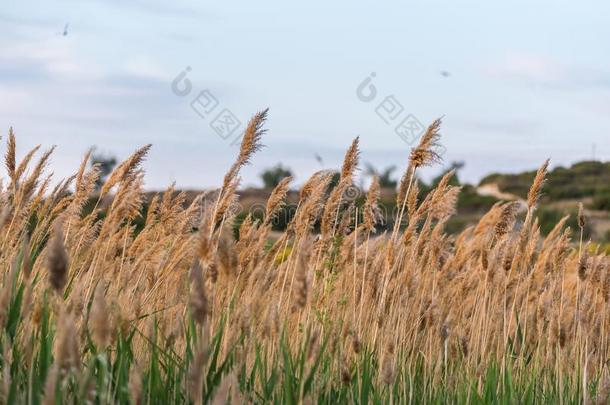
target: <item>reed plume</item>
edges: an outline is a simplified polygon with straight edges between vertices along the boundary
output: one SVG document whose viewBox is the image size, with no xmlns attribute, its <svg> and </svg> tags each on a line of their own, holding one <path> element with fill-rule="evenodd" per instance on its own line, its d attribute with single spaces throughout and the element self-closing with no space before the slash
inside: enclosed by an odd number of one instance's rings
<svg viewBox="0 0 610 405">
<path fill-rule="evenodd" d="M 64 238 L 62 230 L 62 226 L 60 221 L 56 221 L 53 229 L 53 233 L 47 251 L 47 257 L 48 279 L 51 286 L 57 294 L 62 294 L 67 281 L 69 264 L 68 254 L 64 245 Z"/>
<path fill-rule="evenodd" d="M 331 192 L 324 208 L 321 225 L 321 229 L 323 237 L 327 237 L 331 235 L 335 229 L 339 216 L 339 212 L 344 202 L 344 195 L 348 188 L 352 186 L 353 180 L 353 175 L 358 165 L 359 157 L 360 153 L 359 148 L 359 137 L 355 138 L 345 154 L 338 184 Z"/>
<path fill-rule="evenodd" d="M 409 157 L 409 163 L 406 171 L 403 175 L 401 179 L 397 196 L 398 218 L 395 223 L 391 238 L 395 240 L 401 225 L 407 204 L 407 202 L 415 177 L 417 169 L 423 166 L 426 166 L 436 162 L 440 162 L 442 158 L 437 151 L 440 146 L 440 132 L 441 119 L 439 118 L 432 123 L 421 138 L 419 144 L 413 148 Z"/>
<path fill-rule="evenodd" d="M 100 168 L 90 166 L 89 151 L 73 176 L 56 184 L 45 174 L 49 152 L 34 161 L 38 147 L 17 163 L 14 157 L 15 139 L 10 135 L 5 163 L 11 185 L 0 187 L 0 262 L 5 270 L 0 276 L 0 395 L 4 401 L 41 403 L 254 402 L 295 403 L 349 401 L 353 392 L 372 393 L 376 402 L 400 402 L 408 395 L 421 402 L 450 402 L 459 398 L 496 398 L 503 403 L 526 397 L 520 389 L 530 390 L 532 397 L 558 403 L 564 392 L 576 400 L 586 390 L 594 402 L 606 401 L 610 281 L 610 264 L 601 247 L 592 241 L 572 240 L 567 216 L 545 235 L 535 214 L 548 170 L 548 160 L 539 169 L 528 194 L 527 215 L 519 230 L 521 202 L 498 202 L 477 222 L 471 214 L 463 231 L 448 233 L 460 193 L 449 170 L 431 190 L 416 178 L 419 168 L 438 160 L 439 119 L 430 126 L 413 152 L 397 193 L 398 210 L 409 220 L 403 230 L 398 219 L 391 234 L 372 235 L 381 223 L 380 212 L 388 194 L 374 177 L 364 200 L 354 182 L 360 154 L 358 137 L 353 141 L 339 170 L 316 172 L 299 190 L 299 200 L 285 232 L 271 232 L 272 221 L 292 197 L 287 177 L 270 194 L 263 217 L 237 215 L 239 173 L 259 148 L 267 111 L 257 114 L 248 125 L 240 152 L 221 189 L 191 196 L 172 187 L 154 196 L 144 192 L 142 161 L 149 147 L 141 148 L 114 171 L 103 190 L 113 196 L 101 196 L 95 191 Z M 583 205 L 576 221 L 582 236 L 588 221 Z M 534 379 L 542 387 L 522 388 Z M 39 279 L 47 275 L 50 290 Z"/>
<path fill-rule="evenodd" d="M 209 306 L 202 269 L 199 260 L 195 260 L 190 272 L 190 282 L 191 286 L 190 291 L 190 297 L 189 302 L 192 316 L 196 323 L 200 325 L 204 325 L 209 314 Z"/>
<path fill-rule="evenodd" d="M 275 187 L 270 196 L 267 203 L 265 213 L 265 220 L 264 224 L 269 225 L 273 219 L 282 208 L 284 204 L 286 196 L 289 190 L 289 185 L 293 178 L 289 176 L 281 180 L 277 186 Z"/>
<path fill-rule="evenodd" d="M 223 183 L 223 189 L 227 188 L 234 181 L 242 167 L 249 164 L 252 156 L 263 147 L 261 140 L 266 131 L 263 127 L 268 115 L 268 109 L 264 109 L 253 116 L 246 127 L 242 140 L 238 157 L 225 176 Z"/>
<path fill-rule="evenodd" d="M 548 158 L 538 170 L 535 177 L 534 181 L 528 193 L 527 200 L 527 204 L 529 209 L 533 209 L 537 204 L 539 200 L 541 195 L 541 191 L 544 185 L 546 178 L 549 164 L 550 160 Z"/>
<path fill-rule="evenodd" d="M 309 249 L 307 248 L 310 244 L 310 242 L 306 240 L 301 243 L 298 255 L 298 259 L 297 263 L 294 296 L 295 301 L 294 302 L 296 308 L 303 309 L 307 305 L 309 293 Z"/>
<path fill-rule="evenodd" d="M 438 154 L 437 149 L 440 145 L 440 135 L 439 133 L 442 120 L 439 118 L 432 123 L 421 138 L 419 143 L 411 152 L 409 162 L 413 167 L 415 169 L 435 163 L 442 161 L 442 157 Z"/>
<path fill-rule="evenodd" d="M 11 180 L 15 183 L 17 179 L 16 178 L 16 141 L 12 126 L 9 129 L 9 133 L 7 141 L 7 149 L 5 157 L 5 165 L 9 176 Z"/>
<path fill-rule="evenodd" d="M 101 188 L 100 195 L 105 195 L 116 185 L 120 182 L 123 181 L 131 176 L 136 172 L 153 145 L 148 144 L 134 152 L 130 157 L 115 168 Z"/>
<path fill-rule="evenodd" d="M 109 344 L 111 331 L 110 318 L 107 305 L 105 299 L 105 291 L 102 281 L 96 287 L 89 317 L 91 330 L 93 331 L 93 340 L 98 348 L 104 350 Z"/>
<path fill-rule="evenodd" d="M 374 232 L 376 224 L 380 220 L 381 216 L 380 211 L 378 204 L 379 203 L 380 191 L 379 178 L 376 176 L 374 176 L 368 191 L 364 207 L 364 229 L 369 232 Z"/>
</svg>

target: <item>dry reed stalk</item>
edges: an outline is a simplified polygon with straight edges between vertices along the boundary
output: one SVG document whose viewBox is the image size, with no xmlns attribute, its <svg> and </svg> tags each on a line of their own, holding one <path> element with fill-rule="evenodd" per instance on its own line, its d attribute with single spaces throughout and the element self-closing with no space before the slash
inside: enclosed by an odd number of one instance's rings
<svg viewBox="0 0 610 405">
<path fill-rule="evenodd" d="M 441 119 L 437 119 L 429 126 L 416 147 L 412 149 L 409 159 L 409 163 L 408 168 L 401 180 L 397 200 L 397 207 L 399 207 L 398 218 L 395 224 L 391 239 L 395 240 L 401 225 L 411 187 L 414 181 L 417 169 L 420 167 L 429 165 L 435 162 L 438 162 L 443 158 L 434 150 L 440 146 L 440 132 Z"/>
<path fill-rule="evenodd" d="M 209 315 L 209 304 L 205 286 L 205 283 L 201 266 L 197 258 L 194 262 L 190 272 L 190 290 L 189 303 L 191 311 L 191 314 L 195 322 L 201 326 L 204 326 Z"/>
<path fill-rule="evenodd" d="M 542 189 L 546 180 L 547 173 L 550 160 L 548 158 L 538 170 L 536 174 L 535 178 L 529 190 L 527 197 L 527 201 L 528 209 L 531 210 L 536 207 L 541 196 Z"/>
<path fill-rule="evenodd" d="M 136 364 L 131 367 L 129 375 L 129 382 L 128 386 L 129 390 L 129 397 L 132 404 L 136 405 L 140 405 L 143 403 L 142 386 L 142 379 L 141 374 L 138 369 Z"/>
<path fill-rule="evenodd" d="M 9 129 L 9 133 L 7 141 L 7 149 L 5 157 L 5 164 L 9 177 L 15 184 L 17 180 L 16 175 L 16 141 L 13 129 L 11 126 Z"/>
<path fill-rule="evenodd" d="M 76 174 L 74 195 L 65 195 L 69 181 L 49 192 L 49 180 L 42 175 L 45 158 L 38 162 L 35 175 L 22 180 L 31 156 L 22 171 L 7 157 L 7 168 L 22 186 L 2 191 L 1 205 L 12 225 L 1 234 L 4 262 L 15 259 L 24 267 L 24 304 L 32 301 L 28 334 L 41 325 L 40 294 L 30 283 L 41 269 L 59 268 L 57 282 L 49 281 L 54 290 L 64 294 L 75 322 L 60 321 L 60 328 L 75 331 L 88 320 L 97 345 L 104 346 L 107 338 L 95 335 L 94 319 L 108 310 L 106 303 L 142 302 L 135 315 L 119 314 L 125 320 L 164 309 L 166 317 L 181 316 L 190 309 L 197 324 L 216 325 L 229 301 L 234 303 L 223 353 L 244 333 L 243 353 L 236 354 L 236 364 L 252 366 L 252 341 L 258 341 L 271 352 L 279 347 L 281 319 L 287 315 L 287 338 L 302 342 L 298 326 L 309 325 L 319 311 L 329 322 L 323 326 L 328 333 L 340 328 L 337 320 L 347 318 L 357 328 L 351 341 L 334 336 L 327 349 L 338 357 L 333 367 L 346 382 L 352 375 L 344 349 L 356 354 L 361 346 L 381 355 L 380 380 L 392 385 L 398 371 L 394 353 L 405 353 L 405 365 L 412 365 L 422 357 L 432 382 L 442 381 L 443 369 L 460 356 L 466 374 L 475 374 L 481 365 L 495 360 L 501 364 L 508 339 L 513 338 L 515 354 L 534 353 L 535 361 L 557 369 L 558 375 L 586 363 L 586 370 L 599 376 L 610 348 L 605 333 L 610 286 L 606 259 L 583 243 L 578 250 L 564 227 L 565 219 L 542 241 L 537 221 L 533 215 L 548 168 L 548 161 L 539 170 L 528 195 L 528 216 L 520 232 L 513 230 L 517 214 L 513 203 L 495 205 L 479 222 L 453 237 L 445 233 L 446 220 L 453 214 L 459 189 L 450 185 L 450 173 L 419 204 L 415 169 L 435 159 L 426 152 L 438 139 L 433 136 L 413 151 L 399 200 L 409 220 L 406 230 L 398 229 L 395 241 L 389 234 L 369 239 L 376 226 L 379 188 L 375 179 L 368 191 L 362 214 L 364 223 L 351 211 L 359 209 L 343 193 L 352 185 L 358 154 L 357 142 L 352 143 L 341 170 L 339 186 L 329 194 L 330 172 L 317 172 L 300 190 L 301 200 L 286 233 L 268 251 L 264 251 L 271 219 L 281 208 L 288 191 L 288 179 L 271 193 L 263 223 L 258 224 L 249 218 L 242 225 L 237 243 L 233 239 L 231 226 L 239 169 L 228 172 L 232 180 L 219 194 L 184 207 L 184 197 L 171 187 L 151 203 L 142 228 L 136 232 L 131 220 L 142 211 L 142 174 L 137 167 L 117 173 L 115 201 L 83 217 L 82 205 L 92 197 L 96 170 L 86 171 L 87 155 Z M 197 347 L 189 372 L 189 394 L 194 401 L 200 401 L 208 348 Z M 160 316 L 159 335 L 177 345 L 185 344 L 181 329 Z M 70 360 L 79 349 L 61 333 L 57 335 L 65 348 L 60 356 L 66 369 L 73 368 Z M 320 216 L 325 224 L 325 235 L 340 249 L 325 249 L 327 241 L 310 242 Z M 247 164 L 261 139 L 251 135 L 236 164 Z M 25 228 L 32 209 L 43 215 L 31 231 L 31 248 L 27 244 Z M 28 251 L 34 256 L 43 245 L 47 261 L 27 265 Z M 87 320 L 85 299 L 96 284 L 91 311 Z M 312 270 L 324 268 L 324 282 L 310 280 Z M 101 291 L 102 277 L 110 280 L 105 297 Z M 579 228 L 585 228 L 584 209 L 580 209 Z M 521 371 L 526 365 L 521 358 L 513 365 Z M 72 288 L 65 289 L 69 266 Z M 229 389 L 225 386 L 219 396 L 227 400 Z M 285 294 L 291 298 L 290 305 L 281 305 Z M 62 368 L 57 370 L 56 382 L 64 377 Z M 53 229 L 48 245 L 44 245 L 49 229 Z M 263 133 L 255 125 L 249 134 Z M 65 224 L 66 234 L 62 237 L 60 223 Z M 190 283 L 185 279 L 190 266 Z"/>
<path fill-rule="evenodd" d="M 221 229 L 218 239 L 218 243 L 216 252 L 218 261 L 222 274 L 228 277 L 233 277 L 237 275 L 237 257 L 235 249 L 235 242 L 230 227 L 226 226 Z"/>
<path fill-rule="evenodd" d="M 378 176 L 374 176 L 368 191 L 363 211 L 364 220 L 363 227 L 366 232 L 375 232 L 375 226 L 379 221 L 381 217 L 380 209 L 378 205 L 380 196 L 380 188 Z"/>
<path fill-rule="evenodd" d="M 75 322 L 74 315 L 68 310 L 62 308 L 58 323 L 58 335 L 55 346 L 55 356 L 58 367 L 62 377 L 67 373 L 79 370 L 81 365 L 81 358 L 78 339 L 78 334 Z"/>
<path fill-rule="evenodd" d="M 358 164 L 360 154 L 359 147 L 359 137 L 355 138 L 345 154 L 338 184 L 331 192 L 329 197 L 325 205 L 321 225 L 321 233 L 323 240 L 334 235 L 342 206 L 345 201 L 344 196 L 349 187 L 353 186 L 353 176 Z"/>
<path fill-rule="evenodd" d="M 26 170 L 30 162 L 34 156 L 38 151 L 42 145 L 37 145 L 26 154 L 19 163 L 16 168 L 14 174 L 14 181 L 12 185 L 13 192 L 16 194 L 16 190 L 20 187 L 18 187 L 19 181 Z"/>
<path fill-rule="evenodd" d="M 512 231 L 515 221 L 517 210 L 517 204 L 513 202 L 510 202 L 503 205 L 499 218 L 495 225 L 494 230 L 494 239 L 497 241 L 504 237 L 507 234 Z"/>
<path fill-rule="evenodd" d="M 315 187 L 323 176 L 328 175 L 328 172 L 324 171 L 318 171 L 311 176 L 304 184 L 301 188 L 299 192 L 299 200 L 302 201 L 306 200 L 310 196 L 313 191 Z"/>
<path fill-rule="evenodd" d="M 93 333 L 92 338 L 98 349 L 104 350 L 109 345 L 111 332 L 110 317 L 107 305 L 105 299 L 105 289 L 103 283 L 99 282 L 95 290 L 93 300 L 89 317 L 90 321 L 90 327 Z"/>
<path fill-rule="evenodd" d="M 208 358 L 208 353 L 209 349 L 204 340 L 200 340 L 196 348 L 193 359 L 188 372 L 188 390 L 190 399 L 196 405 L 202 405 L 203 401 L 203 395 L 205 388 L 205 382 L 204 373 Z"/>
<path fill-rule="evenodd" d="M 64 245 L 64 240 L 61 223 L 58 219 L 54 225 L 53 232 L 47 251 L 47 257 L 48 279 L 51 286 L 55 291 L 56 293 L 61 295 L 67 282 L 69 262 L 68 254 Z"/>
<path fill-rule="evenodd" d="M 238 156 L 236 160 L 225 175 L 213 211 L 212 217 L 216 219 L 211 225 L 209 232 L 211 237 L 215 227 L 224 214 L 229 203 L 233 201 L 235 191 L 239 182 L 238 175 L 242 167 L 250 163 L 252 156 L 263 147 L 261 140 L 266 131 L 263 126 L 267 118 L 268 108 L 255 114 L 248 123 L 243 135 Z"/>
<path fill-rule="evenodd" d="M 42 402 L 45 405 L 56 405 L 56 397 L 58 377 L 58 368 L 56 364 L 51 367 L 46 379 L 45 384 L 43 397 Z"/>
<path fill-rule="evenodd" d="M 310 285 L 309 274 L 309 241 L 303 241 L 299 247 L 297 264 L 295 272 L 294 295 L 294 307 L 300 309 L 304 309 L 308 301 Z"/>
<path fill-rule="evenodd" d="M 263 127 L 268 115 L 268 108 L 255 114 L 249 122 L 245 130 L 243 135 L 239 153 L 236 161 L 225 176 L 223 183 L 223 190 L 236 179 L 240 169 L 245 165 L 249 164 L 252 156 L 263 147 L 261 140 L 266 131 Z"/>
<path fill-rule="evenodd" d="M 293 178 L 289 176 L 282 179 L 279 183 L 274 189 L 268 199 L 266 207 L 265 214 L 264 226 L 269 225 L 274 218 L 283 207 L 285 203 L 285 199 L 287 194 L 289 190 L 289 185 Z"/>
<path fill-rule="evenodd" d="M 136 172 L 153 145 L 148 144 L 134 152 L 130 157 L 115 168 L 101 188 L 100 192 L 100 196 L 106 195 L 114 186 L 128 178 Z"/>
</svg>

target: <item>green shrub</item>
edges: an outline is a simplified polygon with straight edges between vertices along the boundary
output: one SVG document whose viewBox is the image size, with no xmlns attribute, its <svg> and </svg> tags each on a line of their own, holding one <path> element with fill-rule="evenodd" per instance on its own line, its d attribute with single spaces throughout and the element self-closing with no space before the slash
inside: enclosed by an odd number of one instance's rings
<svg viewBox="0 0 610 405">
<path fill-rule="evenodd" d="M 574 233 L 580 233 L 577 219 L 578 211 L 561 211 L 549 208 L 541 207 L 535 212 L 538 218 L 541 231 L 544 236 L 548 235 L 555 226 L 565 215 L 570 215 L 566 223 L 566 227 L 568 226 L 572 229 Z M 586 223 L 583 235 L 584 239 L 590 238 L 591 230 L 590 224 Z"/>
<path fill-rule="evenodd" d="M 595 210 L 599 210 L 610 211 L 610 190 L 609 192 L 605 192 L 596 194 L 593 198 L 593 200 L 590 207 Z"/>
</svg>

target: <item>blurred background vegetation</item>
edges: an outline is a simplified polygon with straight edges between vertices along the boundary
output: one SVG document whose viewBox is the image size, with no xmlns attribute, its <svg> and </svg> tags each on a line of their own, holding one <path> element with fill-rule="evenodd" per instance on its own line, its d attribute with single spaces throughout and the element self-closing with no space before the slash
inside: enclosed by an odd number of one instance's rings
<svg viewBox="0 0 610 405">
<path fill-rule="evenodd" d="M 568 167 L 557 167 L 549 171 L 548 178 L 537 214 L 543 235 L 548 234 L 559 220 L 569 214 L 567 225 L 574 229 L 578 229 L 577 220 L 578 203 L 583 202 L 589 220 L 585 228 L 585 240 L 591 240 L 610 253 L 610 162 L 584 161 Z M 525 199 L 536 174 L 536 170 L 513 174 L 493 173 L 483 178 L 478 185 L 463 183 L 460 178 L 460 171 L 464 166 L 464 162 L 453 162 L 442 170 L 429 183 L 418 180 L 421 201 L 433 189 L 448 171 L 454 170 L 455 174 L 450 181 L 451 185 L 462 187 L 457 204 L 457 214 L 450 219 L 446 226 L 447 233 L 454 234 L 477 222 L 499 199 L 495 197 L 479 191 L 480 187 L 492 185 L 501 192 L 510 194 L 517 198 Z M 377 228 L 380 233 L 393 227 L 393 213 L 396 208 L 396 191 L 400 175 L 397 167 L 393 165 L 383 168 L 377 168 L 369 163 L 365 163 L 360 190 L 354 201 L 360 212 L 363 205 L 366 188 L 365 183 L 374 176 L 378 176 L 381 189 L 380 205 L 386 221 Z M 235 224 L 235 233 L 243 220 L 250 214 L 255 219 L 262 219 L 263 209 L 270 192 L 284 178 L 293 175 L 292 170 L 280 163 L 263 171 L 260 176 L 264 188 L 249 188 L 240 191 L 240 211 Z M 286 205 L 273 222 L 273 231 L 283 232 L 297 209 L 298 192 L 294 190 L 288 194 Z M 98 165 L 101 171 L 101 176 L 98 187 L 102 185 L 117 164 L 117 159 L 109 154 L 93 153 L 92 163 Z M 337 172 L 328 190 L 336 186 L 339 176 Z M 193 197 L 199 191 L 192 191 L 187 193 Z"/>
<path fill-rule="evenodd" d="M 537 214 L 543 235 L 547 235 L 561 218 L 570 215 L 566 225 L 574 229 L 578 228 L 577 220 L 578 202 L 585 204 L 588 220 L 584 234 L 585 240 L 591 240 L 599 244 L 601 248 L 610 251 L 610 164 L 596 161 L 586 161 L 577 163 L 568 168 L 558 167 L 549 172 L 548 178 Z M 420 201 L 432 190 L 449 170 L 454 170 L 455 174 L 449 184 L 462 187 L 457 204 L 457 213 L 446 225 L 447 232 L 454 234 L 477 222 L 499 199 L 486 193 L 480 193 L 479 188 L 486 185 L 497 185 L 498 191 L 514 195 L 516 199 L 521 198 L 525 199 L 535 176 L 536 170 L 515 174 L 502 174 L 496 173 L 488 175 L 477 185 L 461 182 L 460 171 L 464 166 L 464 162 L 452 162 L 428 183 L 419 179 Z M 393 226 L 392 212 L 396 207 L 396 190 L 400 174 L 395 166 L 377 168 L 366 162 L 363 178 L 378 176 L 382 190 L 380 204 L 385 215 L 386 222 L 378 228 L 381 233 Z M 291 175 L 291 170 L 279 165 L 262 172 L 261 177 L 267 189 L 275 185 L 284 177 Z M 296 200 L 291 200 L 276 220 L 274 229 L 278 231 L 283 230 L 296 206 Z M 361 185 L 362 192 L 355 202 L 360 209 L 364 203 L 364 190 L 367 188 Z M 240 216 L 244 219 L 247 211 Z M 331 188 L 337 183 L 333 181 Z"/>
<path fill-rule="evenodd" d="M 589 208 L 599 210 L 610 210 L 610 162 L 603 163 L 598 161 L 584 161 L 575 164 L 568 168 L 559 166 L 548 173 L 547 182 L 550 186 L 545 188 L 545 193 L 543 197 L 546 202 L 551 202 L 565 200 L 589 198 Z M 536 174 L 536 170 L 515 174 L 491 174 L 482 179 L 480 184 L 496 183 L 501 190 L 523 197 L 527 195 L 528 189 Z"/>
</svg>

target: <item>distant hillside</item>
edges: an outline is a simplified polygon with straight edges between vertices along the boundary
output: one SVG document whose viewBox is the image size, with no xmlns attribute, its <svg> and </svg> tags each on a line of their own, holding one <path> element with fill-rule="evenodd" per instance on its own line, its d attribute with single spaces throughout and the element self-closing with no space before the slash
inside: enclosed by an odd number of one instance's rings
<svg viewBox="0 0 610 405">
<path fill-rule="evenodd" d="M 610 162 L 584 161 L 575 164 L 568 168 L 558 167 L 549 172 L 548 176 L 547 185 L 544 190 L 544 201 L 553 202 L 564 200 L 587 199 L 589 209 L 610 211 Z M 480 186 L 494 184 L 503 192 L 514 194 L 525 198 L 536 173 L 536 170 L 515 174 L 505 174 L 495 173 L 487 176 L 481 180 Z"/>
</svg>

